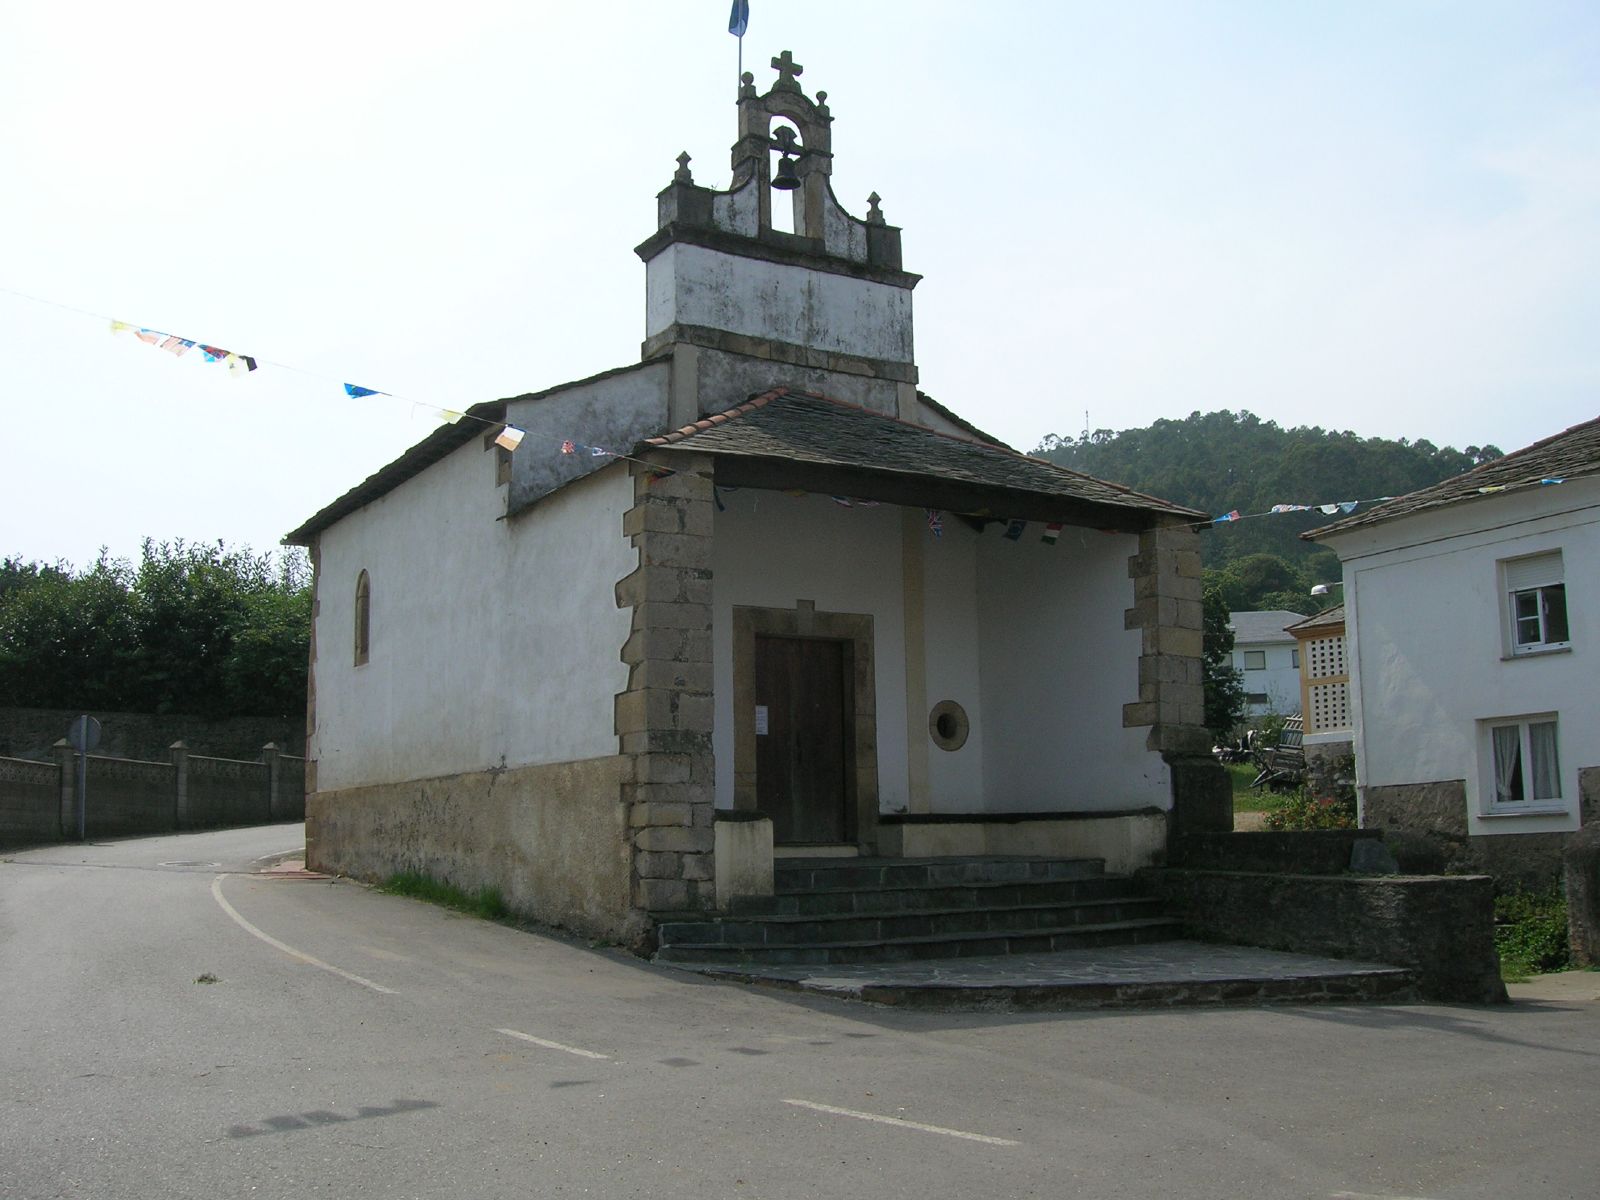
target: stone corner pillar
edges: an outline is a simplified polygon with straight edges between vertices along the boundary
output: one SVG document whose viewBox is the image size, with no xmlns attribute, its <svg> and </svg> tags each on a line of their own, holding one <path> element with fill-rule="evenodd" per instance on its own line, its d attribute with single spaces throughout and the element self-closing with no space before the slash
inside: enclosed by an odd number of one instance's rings
<svg viewBox="0 0 1600 1200">
<path fill-rule="evenodd" d="M 632 613 L 630 632 L 620 654 L 628 669 L 627 688 L 615 697 L 615 728 L 621 753 L 628 761 L 622 787 L 630 840 L 632 907 L 654 917 L 716 908 L 712 738 L 711 557 L 713 512 L 712 461 L 708 455 L 659 455 L 654 463 L 630 463 L 634 486 L 634 505 L 623 515 L 623 532 L 638 553 L 637 567 L 615 585 L 616 604 Z"/>
<path fill-rule="evenodd" d="M 266 814 L 269 824 L 275 819 L 278 803 L 281 773 L 280 757 L 281 753 L 280 747 L 274 742 L 269 742 L 261 749 L 261 760 L 266 768 Z"/>
<path fill-rule="evenodd" d="M 1171 772 L 1172 808 L 1168 823 L 1169 840 L 1190 833 L 1232 831 L 1231 785 L 1224 769 L 1210 755 L 1212 737 L 1205 726 L 1202 648 L 1204 623 L 1198 530 L 1189 525 L 1169 522 L 1140 533 L 1138 552 L 1128 560 L 1135 604 L 1124 613 L 1125 628 L 1141 631 L 1141 653 L 1138 663 L 1138 700 L 1123 706 L 1123 727 L 1148 727 L 1147 748 L 1161 754 Z"/>
<path fill-rule="evenodd" d="M 78 835 L 78 817 L 76 779 L 76 753 L 63 737 L 52 744 L 51 752 L 58 771 L 60 792 L 59 815 L 60 833 L 63 838 L 76 840 Z"/>
<path fill-rule="evenodd" d="M 1569 942 L 1573 965 L 1588 967 L 1600 966 L 1600 825 L 1587 825 L 1569 838 L 1563 852 L 1563 863 Z"/>
<path fill-rule="evenodd" d="M 174 826 L 178 831 L 188 828 L 190 818 L 188 788 L 188 766 L 189 750 L 185 741 L 181 739 L 171 744 L 169 751 L 173 768 L 174 780 Z"/>
</svg>

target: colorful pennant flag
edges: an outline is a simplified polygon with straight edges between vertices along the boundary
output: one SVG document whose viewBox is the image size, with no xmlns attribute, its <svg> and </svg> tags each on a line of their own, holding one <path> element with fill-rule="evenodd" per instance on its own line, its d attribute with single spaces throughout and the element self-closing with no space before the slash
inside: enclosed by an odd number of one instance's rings
<svg viewBox="0 0 1600 1200">
<path fill-rule="evenodd" d="M 1310 506 L 1294 504 L 1279 504 L 1274 506 L 1269 510 L 1270 514 L 1276 514 L 1294 512 L 1309 511 Z"/>
<path fill-rule="evenodd" d="M 1051 523 L 1046 525 L 1045 529 L 1041 537 L 1041 542 L 1051 545 L 1056 544 L 1063 526 L 1062 523 Z"/>
<path fill-rule="evenodd" d="M 1540 485 L 1555 485 L 1564 483 L 1564 477 L 1547 477 L 1540 480 Z"/>
<path fill-rule="evenodd" d="M 136 327 L 123 321 L 111 320 L 110 325 L 112 334 L 132 331 L 138 340 L 158 347 L 180 357 L 197 346 L 208 363 L 223 362 L 231 372 L 236 372 L 241 366 L 248 371 L 257 370 L 257 362 L 253 357 L 240 355 L 215 346 L 200 344 L 195 341 L 144 327 Z"/>
<path fill-rule="evenodd" d="M 1014 519 L 1009 522 L 1003 535 L 1006 540 L 1019 541 L 1025 529 L 1027 522 L 1021 519 Z"/>
<path fill-rule="evenodd" d="M 1238 510 L 1234 510 L 1213 519 L 1213 523 L 1222 523 L 1235 521 L 1240 519 L 1240 514 Z"/>
<path fill-rule="evenodd" d="M 749 7 L 748 0 L 733 0 L 729 19 L 728 30 L 732 35 L 742 38 L 747 31 L 749 19 Z"/>
<path fill-rule="evenodd" d="M 385 392 L 356 385 L 347 382 L 342 385 L 347 395 L 352 398 L 359 398 L 378 395 L 390 395 Z"/>
<path fill-rule="evenodd" d="M 928 527 L 936 539 L 942 537 L 943 527 L 942 511 L 928 507 L 926 510 Z"/>
<path fill-rule="evenodd" d="M 836 505 L 847 508 L 853 507 L 852 500 L 843 496 L 834 495 L 831 498 Z"/>
<path fill-rule="evenodd" d="M 510 451 L 515 451 L 518 446 L 525 436 L 525 432 L 511 425 L 505 425 L 494 439 L 496 445 Z"/>
</svg>

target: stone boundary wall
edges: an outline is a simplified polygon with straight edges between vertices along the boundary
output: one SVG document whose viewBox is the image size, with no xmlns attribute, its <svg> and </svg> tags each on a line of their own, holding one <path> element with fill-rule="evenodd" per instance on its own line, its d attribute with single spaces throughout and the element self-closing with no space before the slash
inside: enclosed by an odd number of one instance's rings
<svg viewBox="0 0 1600 1200">
<path fill-rule="evenodd" d="M 197 716 L 88 710 L 88 714 L 102 721 L 102 740 L 96 751 L 103 756 L 154 761 L 164 760 L 171 744 L 183 740 L 194 752 L 234 759 L 253 759 L 264 744 L 273 743 L 290 755 L 303 756 L 305 748 L 305 719 L 298 715 L 293 718 L 243 717 L 210 720 Z M 69 724 L 86 710 L 51 710 L 0 706 L 0 756 L 49 762 L 54 742 L 66 736 Z"/>
<path fill-rule="evenodd" d="M 1506 833 L 1468 835 L 1467 798 L 1463 779 L 1415 784 L 1367 786 L 1362 793 L 1362 825 L 1381 829 L 1402 870 L 1414 873 L 1476 872 L 1493 876 L 1499 889 L 1518 887 L 1537 890 L 1559 883 L 1563 877 L 1563 851 L 1574 835 L 1570 833 Z M 1580 824 L 1585 827 L 1600 823 L 1600 765 L 1578 769 Z"/>
<path fill-rule="evenodd" d="M 0 845 L 22 845 L 56 841 L 61 834 L 61 781 L 59 769 L 53 762 L 45 763 L 0 757 Z"/>
<path fill-rule="evenodd" d="M 86 837 L 130 836 L 303 819 L 305 759 L 280 754 L 272 744 L 262 748 L 258 761 L 228 760 L 191 755 L 181 741 L 170 748 L 165 762 L 90 755 L 86 764 L 87 808 L 83 818 Z M 52 762 L 0 758 L 0 846 L 13 847 L 77 840 L 79 807 L 77 756 L 62 739 L 52 747 Z"/>
<path fill-rule="evenodd" d="M 1424 999 L 1462 1003 L 1504 1003 L 1507 999 L 1493 938 L 1493 880 L 1486 876 L 1420 876 L 1302 875 L 1165 868 L 1140 873 L 1191 935 L 1201 939 L 1408 967 L 1417 972 L 1419 993 Z"/>
<path fill-rule="evenodd" d="M 1168 862 L 1169 866 L 1211 870 L 1322 875 L 1339 874 L 1351 869 L 1352 854 L 1358 842 L 1383 842 L 1383 830 L 1374 829 L 1355 830 L 1312 830 L 1277 832 L 1267 831 L 1218 834 L 1197 833 L 1172 841 Z"/>
</svg>

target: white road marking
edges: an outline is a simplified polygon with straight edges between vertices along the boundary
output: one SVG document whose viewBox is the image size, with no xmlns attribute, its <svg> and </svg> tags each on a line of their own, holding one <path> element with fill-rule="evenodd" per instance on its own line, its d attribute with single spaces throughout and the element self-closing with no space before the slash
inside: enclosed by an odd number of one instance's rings
<svg viewBox="0 0 1600 1200">
<path fill-rule="evenodd" d="M 250 861 L 258 863 L 272 859 L 281 859 L 288 855 L 302 853 L 304 849 L 302 845 L 297 847 L 292 847 L 284 851 L 271 853 L 260 856 Z"/>
<path fill-rule="evenodd" d="M 593 1060 L 610 1060 L 608 1055 L 541 1038 L 516 1030 L 505 1028 L 496 1028 L 495 1032 L 542 1047 Z"/>
<path fill-rule="evenodd" d="M 1385 1194 L 1361 1193 L 1346 1191 L 1330 1193 L 1330 1200 L 1428 1200 L 1430 1198 Z"/>
<path fill-rule="evenodd" d="M 211 889 L 214 898 L 227 915 L 247 932 L 285 954 L 300 961 L 380 993 L 388 995 L 397 994 L 394 990 L 320 960 L 296 949 L 264 932 L 244 918 L 223 896 L 220 886 L 224 877 L 219 875 L 214 879 Z"/>
<path fill-rule="evenodd" d="M 958 1130 L 892 1117 L 864 1112 L 798 1099 L 787 1098 L 782 1101 L 787 1104 L 820 1112 L 900 1127 L 998 1146 L 1019 1146 L 1018 1141 Z"/>
</svg>

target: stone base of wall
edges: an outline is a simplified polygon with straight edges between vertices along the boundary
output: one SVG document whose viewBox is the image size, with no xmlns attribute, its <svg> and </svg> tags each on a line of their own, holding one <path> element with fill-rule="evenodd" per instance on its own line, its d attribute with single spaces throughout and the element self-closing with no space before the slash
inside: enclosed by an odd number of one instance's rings
<svg viewBox="0 0 1600 1200">
<path fill-rule="evenodd" d="M 1167 841 L 1167 814 L 1157 808 L 1118 813 L 1064 813 L 892 814 L 879 817 L 878 836 L 879 852 L 890 857 L 932 857 L 990 855 L 1028 855 L 1067 858 L 1104 858 L 1108 873 L 1128 874 L 1160 861 Z"/>
<path fill-rule="evenodd" d="M 1562 853 L 1572 834 L 1551 833 L 1468 835 L 1465 781 L 1452 780 L 1412 784 L 1372 786 L 1363 789 L 1362 826 L 1381 829 L 1402 870 L 1412 873 L 1480 873 L 1493 876 L 1499 888 L 1539 889 L 1558 883 L 1562 877 Z M 1600 822 L 1600 767 L 1580 769 L 1580 821 L 1585 826 Z"/>
<path fill-rule="evenodd" d="M 1493 881 L 1485 876 L 1433 877 L 1395 876 L 1315 876 L 1158 868 L 1144 875 L 1189 933 L 1201 939 L 1409 967 L 1418 973 L 1419 994 L 1425 999 L 1469 1003 L 1502 1003 L 1507 1000 L 1493 939 Z"/>
<path fill-rule="evenodd" d="M 470 892 L 495 886 L 513 911 L 528 918 L 632 946 L 646 940 L 649 922 L 632 904 L 632 847 L 623 787 L 634 765 L 626 755 L 314 793 L 307 799 L 307 864 L 311 869 L 376 882 L 402 871 L 420 872 Z"/>
</svg>

